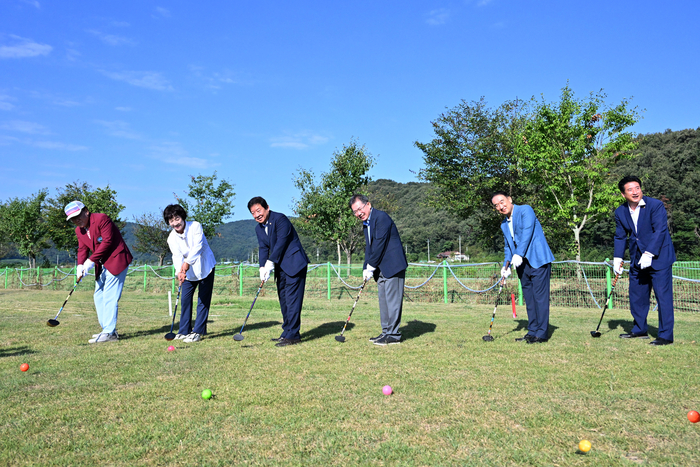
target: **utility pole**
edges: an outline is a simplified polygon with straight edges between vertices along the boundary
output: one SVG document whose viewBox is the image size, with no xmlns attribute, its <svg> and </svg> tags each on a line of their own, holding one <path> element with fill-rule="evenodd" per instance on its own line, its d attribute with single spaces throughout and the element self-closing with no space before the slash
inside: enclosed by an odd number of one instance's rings
<svg viewBox="0 0 700 467">
<path fill-rule="evenodd" d="M 428 254 L 428 264 L 430 261 L 430 241 L 428 238 L 427 242 Z"/>
</svg>

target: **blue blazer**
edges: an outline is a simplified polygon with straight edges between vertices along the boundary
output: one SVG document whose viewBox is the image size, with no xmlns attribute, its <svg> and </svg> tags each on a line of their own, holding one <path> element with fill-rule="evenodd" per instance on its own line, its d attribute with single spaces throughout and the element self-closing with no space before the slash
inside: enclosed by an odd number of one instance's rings
<svg viewBox="0 0 700 467">
<path fill-rule="evenodd" d="M 264 225 L 259 223 L 256 227 L 256 234 L 259 246 L 259 261 L 261 268 L 268 259 L 281 269 L 285 273 L 289 276 L 294 276 L 304 269 L 310 261 L 309 260 L 301 244 L 298 236 L 294 228 L 288 218 L 283 214 L 270 211 L 268 220 L 270 224 L 268 227 L 268 232 L 266 235 Z"/>
<path fill-rule="evenodd" d="M 363 229 L 366 243 L 364 269 L 368 264 L 378 269 L 375 272 L 375 281 L 380 271 L 387 278 L 393 277 L 406 270 L 408 265 L 405 254 L 396 225 L 387 213 L 376 208 L 372 208 L 369 220 L 369 237 L 368 234 L 368 226 L 364 225 Z"/>
<path fill-rule="evenodd" d="M 512 257 L 517 254 L 526 259 L 533 268 L 538 268 L 555 260 L 544 235 L 543 230 L 532 208 L 528 205 L 514 205 L 512 215 L 514 235 L 514 240 L 511 236 L 507 219 L 502 220 L 501 227 L 505 238 L 504 257 L 504 267 L 507 262 L 512 262 Z"/>
<path fill-rule="evenodd" d="M 642 254 L 647 251 L 654 255 L 651 266 L 652 269 L 663 269 L 672 265 L 676 259 L 675 252 L 668 229 L 667 213 L 662 201 L 657 199 L 644 196 L 645 205 L 636 209 L 640 209 L 636 232 L 629 210 L 629 206 L 626 201 L 615 210 L 616 229 L 614 239 L 614 257 L 624 258 L 625 249 L 629 246 L 631 264 L 637 268 Z"/>
</svg>

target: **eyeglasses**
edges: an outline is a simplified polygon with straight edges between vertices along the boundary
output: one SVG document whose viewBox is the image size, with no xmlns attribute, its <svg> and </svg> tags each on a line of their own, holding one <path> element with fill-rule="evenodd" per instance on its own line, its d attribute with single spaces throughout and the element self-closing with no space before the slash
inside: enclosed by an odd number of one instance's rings
<svg viewBox="0 0 700 467">
<path fill-rule="evenodd" d="M 361 207 L 356 210 L 354 210 L 352 211 L 355 216 L 356 216 L 365 208 L 366 204 L 366 203 L 361 206 Z"/>
</svg>

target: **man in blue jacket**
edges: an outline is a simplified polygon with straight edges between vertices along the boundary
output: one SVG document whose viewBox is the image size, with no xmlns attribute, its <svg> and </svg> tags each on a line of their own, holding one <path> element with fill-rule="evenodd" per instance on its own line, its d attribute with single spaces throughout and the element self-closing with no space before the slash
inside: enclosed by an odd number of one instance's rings
<svg viewBox="0 0 700 467">
<path fill-rule="evenodd" d="M 532 208 L 527 205 L 514 205 L 510 196 L 503 192 L 496 192 L 492 197 L 491 201 L 495 209 L 506 217 L 500 225 L 505 239 L 504 260 L 501 275 L 506 278 L 511 274 L 510 269 L 505 267 L 506 263 L 510 262 L 515 268 L 520 279 L 528 316 L 528 331 L 524 337 L 515 340 L 524 341 L 529 344 L 546 342 L 548 338 L 551 264 L 555 259 L 549 247 L 540 224 Z"/>
<path fill-rule="evenodd" d="M 408 265 L 398 231 L 394 223 L 388 214 L 380 210 L 373 208 L 368 198 L 363 195 L 355 194 L 350 198 L 349 205 L 355 216 L 363 222 L 363 229 L 366 242 L 363 276 L 364 281 L 374 278 L 377 284 L 382 332 L 369 340 L 377 345 L 384 346 L 391 344 L 398 344 L 401 340 L 401 335 L 399 329 L 401 319 L 405 278 L 405 272 Z"/>
<path fill-rule="evenodd" d="M 614 271 L 618 274 L 622 274 L 622 262 L 625 251 L 628 246 L 630 254 L 629 285 L 630 308 L 634 323 L 631 333 L 620 334 L 621 338 L 648 338 L 647 325 L 647 318 L 650 306 L 650 297 L 652 286 L 657 299 L 659 322 L 657 339 L 651 342 L 652 345 L 667 345 L 673 343 L 673 331 L 674 323 L 672 266 L 676 259 L 675 252 L 668 229 L 667 213 L 662 201 L 642 195 L 641 180 L 635 176 L 626 176 L 617 185 L 626 201 L 615 210 L 616 229 L 614 239 Z"/>
<path fill-rule="evenodd" d="M 300 316 L 304 297 L 307 268 L 309 260 L 291 223 L 285 215 L 271 211 L 265 199 L 261 197 L 254 197 L 248 203 L 248 209 L 258 223 L 255 230 L 259 245 L 260 281 L 268 281 L 271 272 L 275 269 L 275 277 L 283 321 L 283 331 L 280 337 L 271 339 L 280 347 L 301 343 L 300 328 Z"/>
</svg>

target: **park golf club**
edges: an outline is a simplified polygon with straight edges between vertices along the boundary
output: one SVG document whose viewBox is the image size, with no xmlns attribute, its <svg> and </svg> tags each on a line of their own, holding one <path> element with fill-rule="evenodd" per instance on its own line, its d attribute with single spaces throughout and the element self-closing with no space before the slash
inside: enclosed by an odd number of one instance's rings
<svg viewBox="0 0 700 467">
<path fill-rule="evenodd" d="M 239 333 L 235 334 L 233 338 L 237 341 L 241 341 L 245 338 L 242 334 L 244 328 L 251 313 L 255 303 L 262 288 L 266 281 L 262 280 L 260 285 L 255 295 L 255 297 L 252 303 L 249 311 L 246 317 Z"/>
<path fill-rule="evenodd" d="M 54 318 L 47 321 L 47 325 L 51 327 L 55 327 L 59 325 L 60 323 L 57 319 L 59 315 L 60 315 L 66 304 L 68 300 L 71 296 L 73 292 L 81 281 L 82 279 L 82 275 L 81 278 L 78 280 L 69 293 L 63 304 Z"/>
<path fill-rule="evenodd" d="M 609 305 L 611 298 L 616 286 L 616 284 L 621 274 L 616 274 L 614 279 L 612 283 L 611 289 L 606 300 L 598 325 L 595 331 L 590 331 L 592 338 L 597 338 L 601 337 L 601 332 L 600 334 L 599 329 L 606 311 Z"/>
<path fill-rule="evenodd" d="M 344 342 L 345 340 L 344 333 L 347 325 L 351 317 L 357 303 L 358 302 L 362 292 L 368 280 L 366 279 L 365 279 L 362 284 L 359 291 L 358 295 L 354 303 L 349 315 L 341 332 L 341 334 L 335 337 L 335 340 L 339 342 Z"/>
<path fill-rule="evenodd" d="M 492 326 L 494 321 L 499 300 L 500 300 L 502 290 L 505 284 L 505 277 L 501 277 L 500 281 L 498 294 L 496 299 L 494 308 L 487 335 L 482 337 L 483 340 L 489 342 L 495 340 L 491 334 Z M 511 261 L 507 261 L 505 267 L 506 270 L 509 266 Z"/>
<path fill-rule="evenodd" d="M 181 284 L 178 288 L 178 292 L 176 300 L 175 308 L 174 308 L 171 326 L 170 332 L 165 335 L 164 337 L 166 341 L 172 341 L 176 336 L 176 335 L 173 331 L 175 318 L 177 314 L 177 309 L 179 301 L 181 289 Z"/>
</svg>

